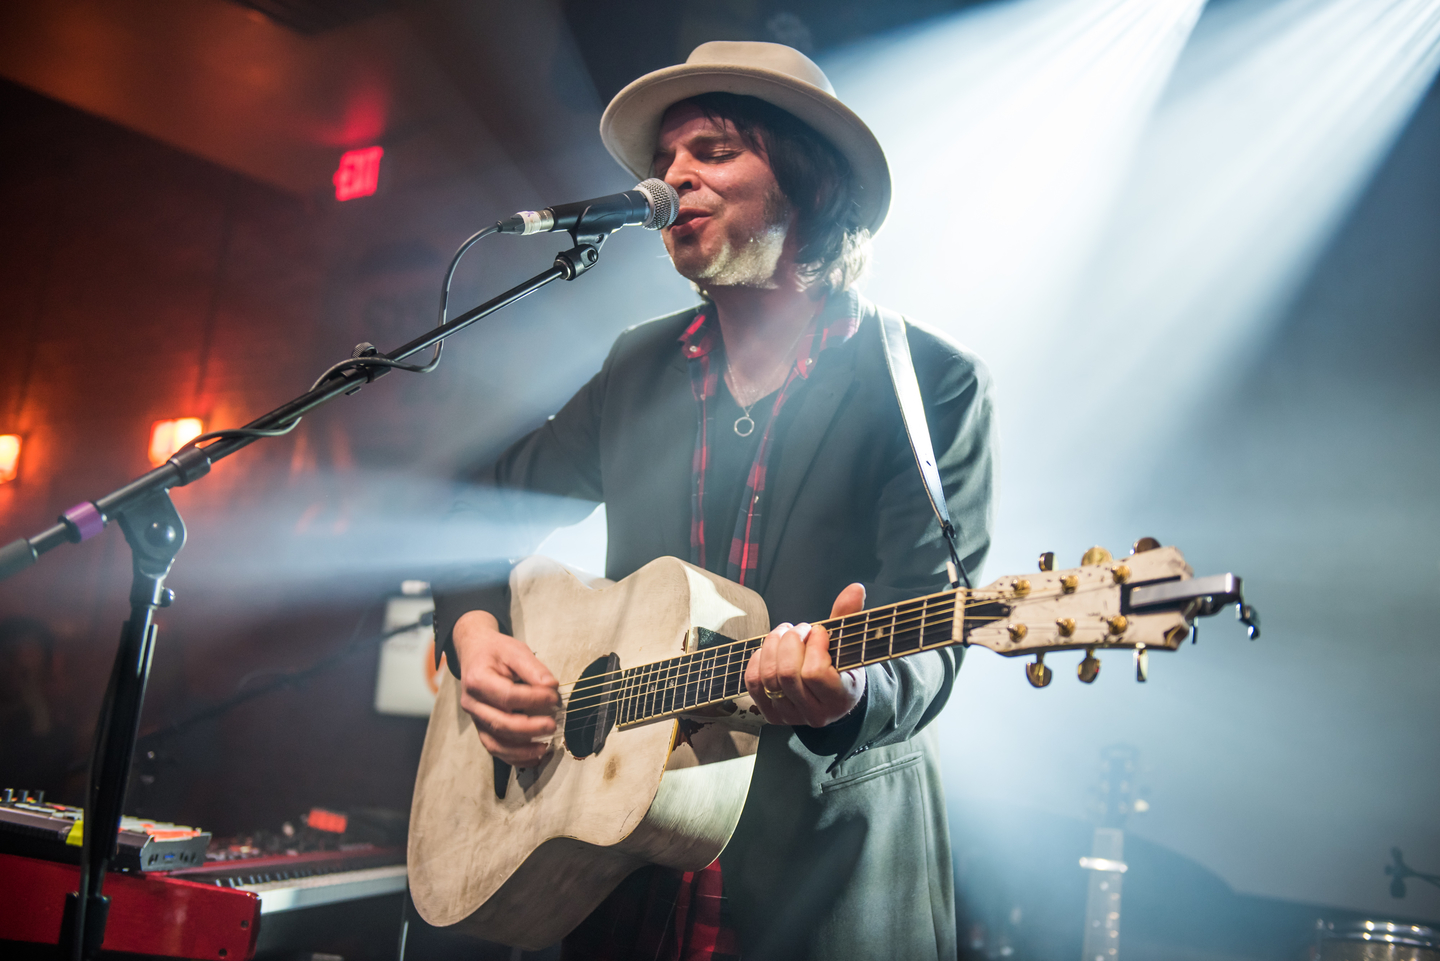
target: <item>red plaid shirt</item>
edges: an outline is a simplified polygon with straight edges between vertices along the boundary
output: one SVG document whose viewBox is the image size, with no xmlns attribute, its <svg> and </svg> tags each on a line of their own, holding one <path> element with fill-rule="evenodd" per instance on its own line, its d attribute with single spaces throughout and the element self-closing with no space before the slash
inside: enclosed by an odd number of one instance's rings
<svg viewBox="0 0 1440 961">
<path fill-rule="evenodd" d="M 718 860 L 698 872 L 681 872 L 654 865 L 631 874 L 563 943 L 563 961 L 741 961 L 740 945 L 729 914 L 729 901 L 724 897 L 721 867 Z M 724 576 L 740 584 L 756 583 L 762 505 L 773 429 L 783 406 L 808 380 L 822 351 L 853 336 L 860 323 L 854 295 L 837 295 L 797 343 L 789 373 L 772 400 L 771 411 L 747 477 L 743 511 L 736 517 Z M 723 365 L 716 362 L 723 343 L 714 308 L 707 304 L 679 338 L 689 368 L 699 421 L 692 467 L 691 562 L 706 568 L 706 539 L 704 507 L 711 434 L 714 424 L 711 400 L 719 389 Z"/>
<path fill-rule="evenodd" d="M 822 311 L 820 318 L 799 338 L 789 371 L 771 404 L 771 411 L 747 477 L 743 512 L 737 516 L 729 547 L 725 576 L 736 583 L 753 585 L 756 581 L 762 507 L 773 430 L 783 405 L 806 383 L 823 349 L 846 341 L 857 331 L 859 322 L 854 296 L 840 295 Z M 709 455 L 709 437 L 714 425 L 710 402 L 720 387 L 722 364 L 712 363 L 716 349 L 724 346 L 713 307 L 705 307 L 679 338 L 690 370 L 693 397 L 697 400 L 699 424 L 692 467 L 691 563 L 707 568 L 704 501 Z"/>
</svg>

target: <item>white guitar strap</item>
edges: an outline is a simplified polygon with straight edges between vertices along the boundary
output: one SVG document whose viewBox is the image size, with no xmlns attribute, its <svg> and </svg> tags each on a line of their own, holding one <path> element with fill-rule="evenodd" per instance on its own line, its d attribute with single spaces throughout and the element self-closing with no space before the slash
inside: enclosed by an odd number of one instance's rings
<svg viewBox="0 0 1440 961">
<path fill-rule="evenodd" d="M 958 533 L 951 519 L 936 461 L 917 377 L 914 369 L 903 315 L 882 307 L 877 307 L 881 337 L 887 366 L 894 386 L 907 436 L 929 500 L 938 521 L 950 555 L 949 568 L 951 587 L 972 586 L 957 549 Z"/>
</svg>

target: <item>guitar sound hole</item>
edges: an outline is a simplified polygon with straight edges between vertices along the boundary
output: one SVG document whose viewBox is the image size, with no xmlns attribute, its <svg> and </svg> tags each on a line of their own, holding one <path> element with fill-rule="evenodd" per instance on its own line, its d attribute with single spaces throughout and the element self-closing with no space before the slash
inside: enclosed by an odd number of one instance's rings
<svg viewBox="0 0 1440 961">
<path fill-rule="evenodd" d="M 572 690 L 565 716 L 565 746 L 575 758 L 583 758 L 600 752 L 614 723 L 616 714 L 613 696 L 613 691 L 619 678 L 619 658 L 614 652 L 593 661 L 582 673 Z"/>
</svg>

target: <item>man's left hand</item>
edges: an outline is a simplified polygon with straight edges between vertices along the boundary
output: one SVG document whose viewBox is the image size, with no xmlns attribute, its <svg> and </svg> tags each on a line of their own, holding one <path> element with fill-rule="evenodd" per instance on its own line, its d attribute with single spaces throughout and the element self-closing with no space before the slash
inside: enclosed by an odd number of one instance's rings
<svg viewBox="0 0 1440 961">
<path fill-rule="evenodd" d="M 783 623 L 770 632 L 749 662 L 745 677 L 748 692 L 769 723 L 825 727 L 846 716 L 859 702 L 865 690 L 865 670 L 861 668 L 843 672 L 836 671 L 829 655 L 829 636 L 821 625 Z M 834 618 L 863 610 L 866 590 L 857 582 L 845 588 L 836 599 L 830 616 Z"/>
</svg>

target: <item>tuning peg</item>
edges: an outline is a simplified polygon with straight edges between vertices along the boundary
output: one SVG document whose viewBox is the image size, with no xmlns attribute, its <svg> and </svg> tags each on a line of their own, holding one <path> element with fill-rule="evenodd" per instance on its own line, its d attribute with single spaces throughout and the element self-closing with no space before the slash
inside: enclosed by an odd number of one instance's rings
<svg viewBox="0 0 1440 961">
<path fill-rule="evenodd" d="M 1093 648 L 1087 648 L 1085 657 L 1078 666 L 1077 673 L 1081 682 L 1088 684 L 1093 683 L 1100 673 L 1101 663 L 1094 655 Z"/>
<path fill-rule="evenodd" d="M 1053 675 L 1052 670 L 1043 664 L 1043 654 L 1036 654 L 1036 660 L 1031 664 L 1027 664 L 1025 668 L 1027 679 L 1032 686 L 1038 688 L 1043 688 L 1051 682 Z"/>
<path fill-rule="evenodd" d="M 1153 537 L 1145 536 L 1136 541 L 1132 547 L 1131 553 L 1132 555 L 1156 549 L 1161 546 L 1159 541 Z"/>
<path fill-rule="evenodd" d="M 1044 572 L 1054 571 L 1054 552 L 1045 552 L 1039 555 L 1038 563 L 1039 571 Z"/>
<path fill-rule="evenodd" d="M 1137 682 L 1143 683 L 1147 681 L 1148 677 L 1148 651 L 1143 643 L 1137 645 L 1134 651 L 1134 661 L 1136 677 Z"/>
<path fill-rule="evenodd" d="M 1258 614 L 1251 605 L 1243 603 L 1237 604 L 1237 619 L 1246 626 L 1249 639 L 1253 641 L 1258 639 L 1260 635 L 1260 623 Z"/>
<path fill-rule="evenodd" d="M 1098 546 L 1094 546 L 1085 552 L 1081 560 L 1081 566 L 1098 566 L 1107 564 L 1114 559 L 1108 549 Z"/>
</svg>

